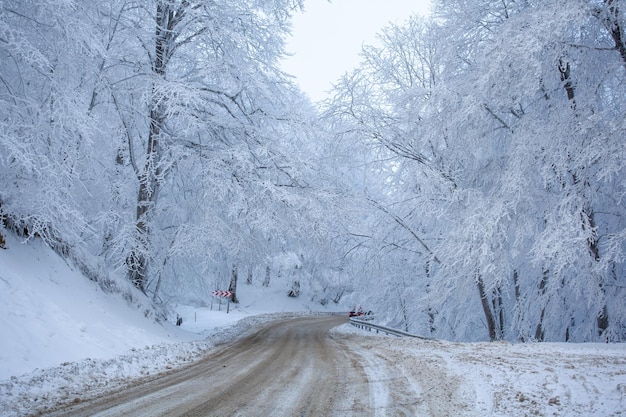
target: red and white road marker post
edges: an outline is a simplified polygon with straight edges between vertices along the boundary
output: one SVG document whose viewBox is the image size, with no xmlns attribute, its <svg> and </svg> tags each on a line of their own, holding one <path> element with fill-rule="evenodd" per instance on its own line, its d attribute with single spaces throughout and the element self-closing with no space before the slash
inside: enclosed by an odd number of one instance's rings
<svg viewBox="0 0 626 417">
<path fill-rule="evenodd" d="M 228 291 L 214 290 L 213 292 L 212 290 L 212 295 L 218 298 L 220 302 L 219 305 L 219 309 L 221 312 L 221 299 L 223 298 L 227 298 L 227 314 L 229 313 L 230 297 L 232 296 L 232 292 Z"/>
</svg>

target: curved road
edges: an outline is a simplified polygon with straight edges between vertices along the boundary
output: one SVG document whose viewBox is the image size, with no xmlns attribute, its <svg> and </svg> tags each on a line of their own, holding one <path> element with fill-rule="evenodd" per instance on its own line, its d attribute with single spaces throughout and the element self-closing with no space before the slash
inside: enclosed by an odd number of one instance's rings
<svg viewBox="0 0 626 417">
<path fill-rule="evenodd" d="M 350 354 L 350 350 L 339 340 L 328 335 L 330 329 L 348 321 L 343 317 L 322 317 L 318 318 L 302 318 L 272 322 L 253 335 L 220 350 L 195 363 L 145 383 L 131 387 L 105 398 L 78 404 L 61 411 L 60 415 L 77 416 L 218 416 L 222 417 L 231 416 L 372 416 L 366 375 L 362 367 Z"/>
</svg>

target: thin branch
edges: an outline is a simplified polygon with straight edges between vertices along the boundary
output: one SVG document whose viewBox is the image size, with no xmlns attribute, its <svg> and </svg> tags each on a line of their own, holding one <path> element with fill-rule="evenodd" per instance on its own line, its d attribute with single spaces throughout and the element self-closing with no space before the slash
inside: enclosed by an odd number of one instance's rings
<svg viewBox="0 0 626 417">
<path fill-rule="evenodd" d="M 379 203 L 372 199 L 368 197 L 367 200 L 370 204 L 387 214 L 403 228 L 411 234 L 425 249 L 433 258 L 433 260 L 440 264 L 441 262 L 432 250 L 428 246 L 410 226 L 401 218 L 395 214 L 390 212 L 390 211 Z"/>
<path fill-rule="evenodd" d="M 487 104 L 483 104 L 482 107 L 495 119 L 505 128 L 510 131 L 513 132 L 513 130 L 502 118 L 495 114 Z"/>
</svg>

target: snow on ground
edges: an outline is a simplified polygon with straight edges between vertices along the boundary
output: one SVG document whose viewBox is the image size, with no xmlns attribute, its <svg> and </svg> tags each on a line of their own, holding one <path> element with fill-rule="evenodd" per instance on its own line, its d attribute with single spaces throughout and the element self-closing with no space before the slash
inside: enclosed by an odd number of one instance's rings
<svg viewBox="0 0 626 417">
<path fill-rule="evenodd" d="M 117 294 L 105 294 L 99 287 L 68 266 L 63 260 L 40 241 L 34 240 L 25 245 L 9 234 L 8 239 L 8 250 L 0 250 L 0 328 L 2 336 L 0 340 L 0 380 L 19 375 L 33 370 L 58 365 L 63 362 L 80 360 L 89 357 L 93 359 L 104 359 L 116 356 L 134 347 L 177 340 L 185 336 L 174 327 L 164 327 L 146 319 L 140 310 L 131 307 Z"/>
<path fill-rule="evenodd" d="M 109 391 L 119 389 L 132 379 L 143 378 L 183 365 L 230 341 L 249 333 L 260 323 L 276 318 L 308 313 L 322 307 L 306 300 L 286 298 L 284 291 L 240 284 L 239 293 L 241 303 L 226 314 L 225 305 L 214 302 L 212 307 L 172 306 L 183 319 L 182 327 L 154 323 L 116 294 L 105 293 L 37 240 L 25 244 L 8 235 L 8 250 L 0 250 L 0 416 L 8 417 L 25 415 L 71 401 L 83 401 Z M 364 364 L 375 415 L 478 416 L 626 416 L 626 344 L 556 344 L 456 343 L 378 336 L 345 325 L 332 332 Z"/>
<path fill-rule="evenodd" d="M 381 336 L 359 330 L 348 324 L 334 330 L 332 334 L 341 336 L 349 348 L 366 366 L 375 415 L 468 416 L 626 416 L 626 344 L 582 344 L 548 343 L 517 344 L 501 343 L 462 343 Z M 381 383 L 391 385 L 385 390 L 380 388 Z"/>
</svg>

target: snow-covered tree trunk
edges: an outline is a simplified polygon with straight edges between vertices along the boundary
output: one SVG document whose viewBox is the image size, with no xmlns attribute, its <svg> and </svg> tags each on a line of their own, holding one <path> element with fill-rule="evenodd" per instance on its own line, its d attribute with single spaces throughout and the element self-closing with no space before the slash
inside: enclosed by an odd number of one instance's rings
<svg viewBox="0 0 626 417">
<path fill-rule="evenodd" d="M 253 268 L 252 266 L 248 266 L 246 282 L 247 285 L 252 285 L 253 279 Z"/>
<path fill-rule="evenodd" d="M 163 1 L 157 3 L 155 26 L 154 61 L 152 67 L 153 85 L 149 113 L 149 131 L 144 165 L 139 175 L 139 185 L 136 212 L 136 235 L 135 244 L 131 253 L 127 259 L 128 276 L 131 282 L 140 290 L 145 291 L 150 257 L 150 225 L 156 205 L 162 175 L 161 162 L 162 148 L 161 133 L 166 116 L 164 101 L 168 98 L 159 93 L 159 83 L 165 80 L 168 62 L 174 47 L 177 25 L 184 15 L 188 3 L 184 2 L 175 9 L 175 4 Z"/>
<path fill-rule="evenodd" d="M 600 13 L 609 32 L 614 42 L 614 48 L 619 52 L 623 65 L 626 66 L 626 34 L 624 30 L 623 22 L 624 12 L 623 8 L 618 7 L 619 0 L 604 0 L 604 4 L 608 9 L 608 13 L 605 15 L 604 13 Z"/>
<path fill-rule="evenodd" d="M 231 273 L 231 277 L 229 285 L 228 290 L 232 293 L 230 298 L 231 302 L 235 303 L 239 303 L 239 301 L 237 297 L 237 290 L 238 272 L 238 268 L 236 264 L 233 264 Z"/>
<path fill-rule="evenodd" d="M 0 199 L 0 248 L 2 249 L 6 249 L 6 241 L 2 230 L 5 226 L 5 216 L 2 210 L 2 202 Z"/>
<path fill-rule="evenodd" d="M 265 270 L 265 277 L 262 285 L 265 287 L 269 287 L 270 283 L 270 266 L 268 265 Z"/>
</svg>

